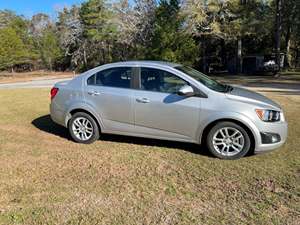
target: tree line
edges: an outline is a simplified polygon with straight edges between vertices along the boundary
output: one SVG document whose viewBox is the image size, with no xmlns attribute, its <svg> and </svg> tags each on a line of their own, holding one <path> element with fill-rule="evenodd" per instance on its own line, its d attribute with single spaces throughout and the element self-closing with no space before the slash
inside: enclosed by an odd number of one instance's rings
<svg viewBox="0 0 300 225">
<path fill-rule="evenodd" d="M 51 19 L 48 15 L 40 13 L 28 18 L 8 10 L 0 10 L 0 70 L 20 71 L 40 69 L 55 70 L 70 70 L 83 71 L 101 64 L 117 61 L 141 59 L 152 60 L 163 60 L 183 63 L 207 71 L 207 66 L 211 64 L 221 67 L 234 60 L 236 65 L 239 66 L 239 57 L 247 55 L 270 55 L 280 51 L 285 55 L 284 65 L 288 68 L 300 67 L 300 0 L 149 0 L 135 0 L 134 4 L 130 4 L 127 0 L 112 1 L 100 0 L 88 0 L 79 5 L 75 5 L 69 8 L 65 8 L 59 12 L 57 18 Z"/>
</svg>

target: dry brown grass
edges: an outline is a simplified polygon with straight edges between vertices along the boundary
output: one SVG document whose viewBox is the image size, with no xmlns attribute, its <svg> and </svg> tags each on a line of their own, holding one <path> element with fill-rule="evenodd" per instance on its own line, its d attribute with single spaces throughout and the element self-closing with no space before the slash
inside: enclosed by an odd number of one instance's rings
<svg viewBox="0 0 300 225">
<path fill-rule="evenodd" d="M 72 72 L 60 72 L 40 71 L 34 71 L 32 72 L 13 73 L 7 72 L 0 72 L 0 83 L 6 83 L 21 82 L 30 81 L 42 78 L 45 79 L 65 78 L 74 76 Z"/>
<path fill-rule="evenodd" d="M 299 118 L 300 106 L 300 95 L 285 95 L 281 93 L 268 93 L 269 96 L 281 103 L 285 110 L 289 125 L 289 137 L 286 145 L 277 151 L 266 154 L 248 157 L 235 161 L 224 161 L 208 156 L 205 149 L 188 144 L 107 135 L 92 145 L 81 145 L 70 141 L 66 130 L 52 123 L 48 117 L 49 89 L 0 90 L 0 224 L 175 224 L 299 224 L 300 194 L 300 156 L 299 152 L 300 140 L 300 122 Z"/>
</svg>

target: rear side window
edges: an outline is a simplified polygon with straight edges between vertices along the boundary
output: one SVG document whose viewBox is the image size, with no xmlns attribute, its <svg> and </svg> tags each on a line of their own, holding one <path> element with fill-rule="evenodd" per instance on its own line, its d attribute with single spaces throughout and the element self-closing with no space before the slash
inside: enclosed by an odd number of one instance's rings
<svg viewBox="0 0 300 225">
<path fill-rule="evenodd" d="M 132 68 L 130 67 L 115 67 L 117 68 L 112 68 L 97 72 L 97 73 L 88 78 L 87 83 L 89 85 L 106 86 L 113 87 L 126 88 L 130 88 L 131 85 L 130 85 L 132 77 Z"/>
</svg>

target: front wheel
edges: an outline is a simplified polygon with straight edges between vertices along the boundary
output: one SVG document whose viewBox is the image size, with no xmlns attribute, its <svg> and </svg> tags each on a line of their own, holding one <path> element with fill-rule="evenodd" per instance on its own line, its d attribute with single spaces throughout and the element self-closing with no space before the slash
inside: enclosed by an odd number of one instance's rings
<svg viewBox="0 0 300 225">
<path fill-rule="evenodd" d="M 78 112 L 73 115 L 69 122 L 68 126 L 70 134 L 74 141 L 80 143 L 89 144 L 99 139 L 100 134 L 98 126 L 94 118 L 89 115 L 89 114 L 82 112 Z"/>
<path fill-rule="evenodd" d="M 249 136 L 247 132 L 244 128 L 237 124 L 232 122 L 220 122 L 215 125 L 209 132 L 207 136 L 207 146 L 211 153 L 215 156 L 222 159 L 238 159 L 244 156 L 248 153 L 250 149 L 251 143 Z"/>
</svg>

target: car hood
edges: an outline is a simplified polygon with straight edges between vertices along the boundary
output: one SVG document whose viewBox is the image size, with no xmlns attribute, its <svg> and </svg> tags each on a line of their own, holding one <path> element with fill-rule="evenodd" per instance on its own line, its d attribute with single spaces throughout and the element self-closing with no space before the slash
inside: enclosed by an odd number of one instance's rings
<svg viewBox="0 0 300 225">
<path fill-rule="evenodd" d="M 253 91 L 248 90 L 248 89 L 237 87 L 233 87 L 233 88 L 230 92 L 226 93 L 226 96 L 231 99 L 234 100 L 240 101 L 252 104 L 256 104 L 260 106 L 269 107 L 270 107 L 276 110 L 281 110 L 281 109 L 280 105 L 268 98 L 263 95 L 260 94 Z"/>
</svg>

